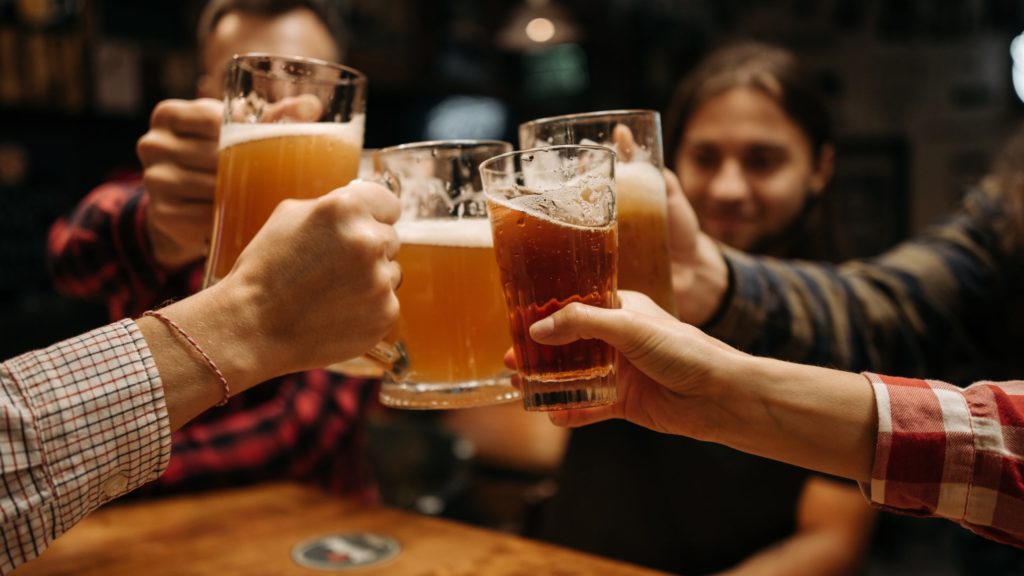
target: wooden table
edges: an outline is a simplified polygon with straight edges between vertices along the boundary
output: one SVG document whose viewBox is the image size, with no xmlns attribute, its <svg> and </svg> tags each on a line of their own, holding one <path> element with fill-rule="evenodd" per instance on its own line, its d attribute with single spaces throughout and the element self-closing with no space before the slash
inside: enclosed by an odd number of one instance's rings
<svg viewBox="0 0 1024 576">
<path fill-rule="evenodd" d="M 361 576 L 390 575 L 445 576 L 468 575 L 617 575 L 630 576 L 653 575 L 657 572 L 493 531 L 386 508 L 360 506 L 310 488 L 289 484 L 273 484 L 225 492 L 217 492 L 113 506 L 97 511 L 54 542 L 41 557 L 15 571 L 16 576 L 47 575 L 148 575 L 152 576 L 311 575 L 329 573 L 299 566 L 291 558 L 292 547 L 302 541 L 329 533 L 372 532 L 394 537 L 401 545 L 401 553 L 389 563 L 344 571 Z"/>
</svg>

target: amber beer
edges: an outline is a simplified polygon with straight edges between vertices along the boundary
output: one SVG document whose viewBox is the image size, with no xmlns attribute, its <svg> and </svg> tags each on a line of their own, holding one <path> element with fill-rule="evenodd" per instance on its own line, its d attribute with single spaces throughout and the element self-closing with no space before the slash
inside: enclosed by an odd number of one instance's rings
<svg viewBox="0 0 1024 576">
<path fill-rule="evenodd" d="M 615 401 L 615 351 L 601 340 L 580 340 L 566 345 L 550 346 L 538 343 L 529 336 L 529 326 L 574 302 L 606 308 L 615 307 L 618 242 L 611 167 L 614 154 L 604 147 L 561 146 L 513 153 L 505 158 L 520 158 L 521 167 L 512 172 L 501 156 L 483 165 L 496 258 L 500 272 L 525 409 L 549 410 L 606 404 Z M 587 170 L 603 171 L 605 178 L 585 179 Z M 546 174 L 518 174 L 517 170 L 527 173 L 533 162 Z M 563 185 L 551 181 L 551 177 L 569 179 Z M 585 148 L 586 159 L 576 150 Z M 605 160 L 595 163 L 595 155 Z M 542 188 L 531 188 L 531 181 Z M 510 181 L 524 184 L 510 186 Z"/>
<path fill-rule="evenodd" d="M 403 245 L 396 259 L 403 269 L 403 282 L 398 292 L 402 312 L 393 337 L 405 347 L 409 369 L 401 378 L 408 386 L 420 383 L 499 382 L 507 386 L 507 369 L 503 362 L 504 355 L 512 344 L 506 328 L 505 309 L 489 224 L 486 218 L 465 219 L 430 219 L 399 222 L 395 228 Z M 442 385 L 438 396 L 453 396 Z"/>
<path fill-rule="evenodd" d="M 313 198 L 347 184 L 356 177 L 359 165 L 363 131 L 362 116 L 345 123 L 236 124 L 227 124 L 222 127 L 214 205 L 213 243 L 207 264 L 205 284 L 209 285 L 224 277 L 231 269 L 240 253 L 266 221 L 277 205 L 286 198 Z"/>
<path fill-rule="evenodd" d="M 644 292 L 664 309 L 674 314 L 676 309 L 671 280 L 670 258 L 668 247 L 666 185 L 660 170 L 663 166 L 660 115 L 654 110 L 617 110 L 575 114 L 539 119 L 522 124 L 519 129 L 521 148 L 529 148 L 540 145 L 577 144 L 590 141 L 611 147 L 618 152 L 615 170 L 619 233 L 619 288 Z M 627 128 L 632 140 L 628 152 L 621 149 L 613 137 L 618 126 Z"/>
</svg>

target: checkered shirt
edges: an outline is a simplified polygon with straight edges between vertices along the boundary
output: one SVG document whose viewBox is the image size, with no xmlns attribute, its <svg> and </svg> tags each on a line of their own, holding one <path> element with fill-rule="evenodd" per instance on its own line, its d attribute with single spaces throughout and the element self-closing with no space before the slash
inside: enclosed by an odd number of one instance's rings
<svg viewBox="0 0 1024 576">
<path fill-rule="evenodd" d="M 889 377 L 866 373 L 874 388 L 879 418 L 876 451 L 871 481 L 861 486 L 872 503 L 886 510 L 922 516 L 936 516 L 949 519 L 985 537 L 1024 548 L 1024 381 L 1002 382 L 980 382 L 963 389 L 938 381 Z"/>
<path fill-rule="evenodd" d="M 0 496 L 0 575 L 38 556 L 48 544 L 100 505 L 157 478 L 168 465 L 171 449 L 171 435 L 161 381 L 152 357 L 135 323 L 127 319 L 41 350 L 27 353 L 0 364 L 0 480 L 3 490 Z"/>
</svg>

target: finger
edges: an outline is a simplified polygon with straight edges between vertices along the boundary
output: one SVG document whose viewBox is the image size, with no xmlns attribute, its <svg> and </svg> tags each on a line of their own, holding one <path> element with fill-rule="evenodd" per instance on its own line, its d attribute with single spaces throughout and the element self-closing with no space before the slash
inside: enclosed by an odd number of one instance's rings
<svg viewBox="0 0 1024 576">
<path fill-rule="evenodd" d="M 562 410 L 549 412 L 549 418 L 553 425 L 563 427 L 578 427 L 616 418 L 618 417 L 615 411 L 615 405 L 610 405 L 592 408 Z"/>
<path fill-rule="evenodd" d="M 508 369 L 517 370 L 517 362 L 514 350 L 510 348 L 505 354 L 503 358 L 504 364 Z"/>
<path fill-rule="evenodd" d="M 323 114 L 324 107 L 319 98 L 311 94 L 302 94 L 297 96 L 287 97 L 279 101 L 267 105 L 261 117 L 261 122 L 317 122 Z"/>
<path fill-rule="evenodd" d="M 347 195 L 369 210 L 371 216 L 380 222 L 387 224 L 394 224 L 401 214 L 401 206 L 396 196 L 383 186 L 376 183 L 360 180 L 356 180 L 346 186 L 331 192 L 330 194 Z"/>
<path fill-rule="evenodd" d="M 583 339 L 600 339 L 623 351 L 632 349 L 636 334 L 646 329 L 642 322 L 634 321 L 630 322 L 627 318 L 630 313 L 625 311 L 599 308 L 578 303 L 572 303 L 561 310 L 533 324 L 530 328 L 530 336 L 539 343 L 550 345 L 562 345 Z"/>
<path fill-rule="evenodd" d="M 628 126 L 621 124 L 617 124 L 612 131 L 612 139 L 620 160 L 628 162 L 632 160 L 635 153 L 636 143 L 632 133 Z"/>
<path fill-rule="evenodd" d="M 218 154 L 218 141 L 210 139 L 177 135 L 167 130 L 151 130 L 141 137 L 137 145 L 137 154 L 141 163 L 147 166 L 163 161 L 171 162 L 192 170 L 215 173 L 217 168 Z"/>
<path fill-rule="evenodd" d="M 391 275 L 392 280 L 391 282 L 392 290 L 397 291 L 400 287 L 403 280 L 403 276 L 401 266 L 396 262 L 388 262 L 391 266 L 392 270 Z"/>
<path fill-rule="evenodd" d="M 143 174 L 143 184 L 151 198 L 158 198 L 162 201 L 171 202 L 212 203 L 216 182 L 216 174 L 187 170 L 168 162 L 164 162 L 146 168 Z"/>
<path fill-rule="evenodd" d="M 222 103 L 213 99 L 206 98 L 189 101 L 185 100 L 164 100 L 157 105 L 152 114 L 150 124 L 152 128 L 167 128 L 179 134 L 208 139 L 215 141 L 219 139 L 220 127 L 222 120 Z"/>
<path fill-rule="evenodd" d="M 388 260 L 394 260 L 399 253 L 401 244 L 397 232 L 393 226 L 380 224 L 385 227 L 384 234 L 384 257 Z"/>
</svg>

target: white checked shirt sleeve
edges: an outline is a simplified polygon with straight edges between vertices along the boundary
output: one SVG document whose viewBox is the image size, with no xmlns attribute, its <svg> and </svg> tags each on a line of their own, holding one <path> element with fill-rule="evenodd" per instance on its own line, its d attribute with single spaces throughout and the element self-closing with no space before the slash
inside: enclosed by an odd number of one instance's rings
<svg viewBox="0 0 1024 576">
<path fill-rule="evenodd" d="M 35 352 L 31 352 L 0 364 L 0 574 L 38 556 L 52 541 L 100 505 L 158 477 L 168 465 L 171 444 L 167 410 L 160 378 L 146 342 L 133 321 L 124 320 Z"/>
</svg>

